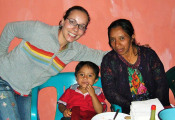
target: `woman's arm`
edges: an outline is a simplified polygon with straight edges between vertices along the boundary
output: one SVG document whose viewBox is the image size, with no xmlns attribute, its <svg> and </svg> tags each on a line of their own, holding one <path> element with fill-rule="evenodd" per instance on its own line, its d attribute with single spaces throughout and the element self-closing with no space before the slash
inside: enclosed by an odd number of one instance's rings
<svg viewBox="0 0 175 120">
<path fill-rule="evenodd" d="M 34 31 L 34 29 L 37 29 L 37 26 L 34 25 L 38 22 L 32 21 L 23 21 L 21 22 L 16 22 L 8 23 L 4 28 L 1 34 L 0 39 L 0 58 L 3 54 L 4 55 L 8 54 L 8 49 L 11 42 L 15 37 L 23 39 L 24 38 L 31 37 Z"/>
<path fill-rule="evenodd" d="M 163 105 L 164 106 L 168 106 L 170 104 L 169 101 L 169 91 L 168 82 L 166 78 L 166 75 L 163 64 L 162 63 L 157 54 L 153 51 L 151 51 L 150 64 L 153 80 L 155 81 L 155 88 L 154 86 L 155 92 L 155 97 L 156 97 L 160 100 Z"/>
<path fill-rule="evenodd" d="M 114 74 L 114 67 L 115 65 L 115 68 L 117 68 L 116 64 L 115 63 L 116 59 L 114 60 L 113 60 L 114 58 L 109 56 L 105 56 L 102 61 L 101 68 L 101 78 L 103 91 L 107 100 L 112 104 L 116 104 L 122 107 L 122 108 L 124 107 L 129 108 L 131 103 L 131 101 L 130 101 L 118 92 L 117 89 L 116 83 L 119 77 Z M 117 70 L 115 69 L 116 71 L 115 72 L 117 72 Z M 122 87 L 124 86 L 119 86 Z M 119 69 L 119 66 L 118 67 Z"/>
<path fill-rule="evenodd" d="M 103 57 L 107 52 L 108 54 L 108 51 L 104 51 L 90 48 L 77 42 L 72 43 L 74 44 L 74 50 L 76 51 L 76 55 L 74 57 L 74 61 L 90 61 L 98 65 L 99 67 L 101 64 L 101 62 Z"/>
</svg>

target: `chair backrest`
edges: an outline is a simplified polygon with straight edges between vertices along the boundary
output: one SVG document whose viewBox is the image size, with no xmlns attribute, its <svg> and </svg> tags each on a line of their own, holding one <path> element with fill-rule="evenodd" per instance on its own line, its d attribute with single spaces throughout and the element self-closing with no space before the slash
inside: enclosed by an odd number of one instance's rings
<svg viewBox="0 0 175 120">
<path fill-rule="evenodd" d="M 175 67 L 173 67 L 166 72 L 166 76 L 168 81 L 169 87 L 173 93 L 175 98 Z"/>
<path fill-rule="evenodd" d="M 175 112 L 175 108 L 167 108 L 169 109 L 164 109 L 159 112 L 158 115 L 160 120 L 174 120 L 175 118 L 175 114 L 174 116 Z"/>
<path fill-rule="evenodd" d="M 75 77 L 74 72 L 62 72 L 64 73 L 60 73 L 57 75 L 52 77 L 45 83 L 32 89 L 32 97 L 31 114 L 31 120 L 37 120 L 37 113 L 38 113 L 37 109 L 38 93 L 41 89 L 48 87 L 55 87 L 57 91 L 57 102 L 58 100 L 64 92 L 64 86 L 66 90 L 67 88 L 71 87 L 69 86 L 76 83 L 76 81 Z M 58 106 L 57 104 L 56 109 L 55 120 L 59 120 L 63 117 L 62 113 L 58 110 Z M 101 84 L 101 78 L 99 78 L 99 80 L 93 85 L 95 86 L 102 87 Z"/>
</svg>

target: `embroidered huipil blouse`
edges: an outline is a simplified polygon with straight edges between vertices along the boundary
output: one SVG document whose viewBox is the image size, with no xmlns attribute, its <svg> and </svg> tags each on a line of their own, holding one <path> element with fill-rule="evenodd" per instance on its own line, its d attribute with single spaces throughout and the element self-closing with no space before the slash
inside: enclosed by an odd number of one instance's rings
<svg viewBox="0 0 175 120">
<path fill-rule="evenodd" d="M 135 64 L 131 64 L 126 61 L 123 57 L 118 54 L 113 50 L 104 56 L 101 66 L 101 73 L 102 87 L 106 98 L 110 103 L 115 104 L 116 104 L 122 107 L 122 112 L 127 113 L 131 112 L 130 111 L 130 107 L 131 101 L 138 101 L 150 99 L 154 98 L 158 98 L 164 106 L 170 105 L 169 104 L 169 90 L 164 69 L 164 67 L 158 56 L 155 52 L 154 50 L 142 46 L 138 46 L 138 58 Z"/>
</svg>

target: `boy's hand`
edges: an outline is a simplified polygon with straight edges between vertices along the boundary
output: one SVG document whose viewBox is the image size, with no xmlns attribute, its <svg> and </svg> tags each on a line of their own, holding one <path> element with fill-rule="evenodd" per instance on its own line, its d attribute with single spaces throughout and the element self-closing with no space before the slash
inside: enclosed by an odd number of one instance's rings
<svg viewBox="0 0 175 120">
<path fill-rule="evenodd" d="M 65 109 L 65 111 L 63 113 L 64 117 L 71 117 L 72 111 L 71 113 L 71 109 Z"/>
<path fill-rule="evenodd" d="M 91 97 L 95 95 L 95 91 L 93 87 L 94 86 L 91 86 L 88 82 L 86 88 L 86 89 L 90 95 Z"/>
</svg>

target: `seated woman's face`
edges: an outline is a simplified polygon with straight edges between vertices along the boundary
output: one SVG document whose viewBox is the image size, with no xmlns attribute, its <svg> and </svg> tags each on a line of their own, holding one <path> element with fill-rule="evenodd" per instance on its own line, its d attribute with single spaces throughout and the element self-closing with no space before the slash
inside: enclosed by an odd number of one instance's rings
<svg viewBox="0 0 175 120">
<path fill-rule="evenodd" d="M 122 29 L 123 28 L 119 26 L 115 28 L 112 28 L 111 30 L 109 39 L 110 37 L 110 40 L 109 40 L 111 44 L 112 49 L 116 51 L 116 52 L 121 55 L 125 55 L 131 50 L 132 42 L 132 38 Z"/>
</svg>

